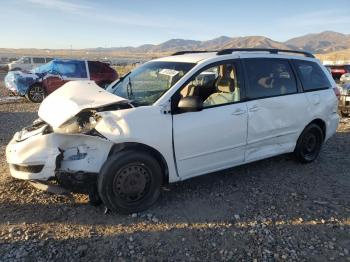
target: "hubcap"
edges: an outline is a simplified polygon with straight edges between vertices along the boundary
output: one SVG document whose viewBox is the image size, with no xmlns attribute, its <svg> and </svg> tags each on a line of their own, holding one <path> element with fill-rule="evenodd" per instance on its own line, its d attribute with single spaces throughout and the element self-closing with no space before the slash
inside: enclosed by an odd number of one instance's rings
<svg viewBox="0 0 350 262">
<path fill-rule="evenodd" d="M 45 93 L 44 92 L 43 88 L 39 86 L 35 86 L 33 87 L 29 90 L 29 94 L 32 101 L 39 102 L 43 100 L 44 98 Z"/>
<path fill-rule="evenodd" d="M 149 190 L 150 184 L 150 173 L 144 165 L 140 164 L 131 164 L 126 166 L 119 170 L 114 179 L 113 185 L 114 193 L 125 201 L 130 202 L 134 202 L 139 200 L 144 197 Z"/>
</svg>

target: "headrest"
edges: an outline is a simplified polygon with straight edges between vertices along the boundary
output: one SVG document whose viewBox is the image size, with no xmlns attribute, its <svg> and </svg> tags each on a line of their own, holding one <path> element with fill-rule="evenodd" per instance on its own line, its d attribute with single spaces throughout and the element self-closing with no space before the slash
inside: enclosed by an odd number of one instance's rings
<svg viewBox="0 0 350 262">
<path fill-rule="evenodd" d="M 230 66 L 226 65 L 221 65 L 219 69 L 220 76 L 217 82 L 217 90 L 221 92 L 228 93 L 234 92 L 235 87 L 235 83 L 234 81 L 235 75 L 234 68 Z"/>
</svg>

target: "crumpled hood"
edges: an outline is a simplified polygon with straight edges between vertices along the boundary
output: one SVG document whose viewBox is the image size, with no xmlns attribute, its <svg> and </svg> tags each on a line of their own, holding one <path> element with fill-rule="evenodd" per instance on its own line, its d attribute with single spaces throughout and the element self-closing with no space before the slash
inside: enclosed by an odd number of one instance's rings
<svg viewBox="0 0 350 262">
<path fill-rule="evenodd" d="M 11 71 L 9 72 L 8 72 L 4 80 L 5 82 L 5 86 L 9 89 L 13 91 L 17 92 L 21 95 L 25 95 L 26 94 L 29 87 L 35 83 L 40 79 L 40 76 L 34 73 L 27 71 Z"/>
<path fill-rule="evenodd" d="M 120 102 L 127 102 L 128 100 L 112 94 L 101 88 L 93 81 L 70 81 L 52 93 L 41 103 L 38 114 L 40 118 L 53 127 L 59 127 L 64 123 L 85 109 L 92 109 L 113 104 Z"/>
</svg>

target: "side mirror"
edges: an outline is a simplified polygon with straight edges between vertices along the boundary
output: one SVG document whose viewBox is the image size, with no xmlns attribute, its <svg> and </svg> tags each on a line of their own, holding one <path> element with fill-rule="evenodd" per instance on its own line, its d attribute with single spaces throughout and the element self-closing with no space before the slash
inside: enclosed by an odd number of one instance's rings
<svg viewBox="0 0 350 262">
<path fill-rule="evenodd" d="M 178 104 L 178 109 L 180 113 L 187 112 L 194 112 L 201 111 L 203 106 L 203 102 L 201 98 L 197 96 L 187 96 L 189 97 L 185 97 L 181 98 Z"/>
</svg>

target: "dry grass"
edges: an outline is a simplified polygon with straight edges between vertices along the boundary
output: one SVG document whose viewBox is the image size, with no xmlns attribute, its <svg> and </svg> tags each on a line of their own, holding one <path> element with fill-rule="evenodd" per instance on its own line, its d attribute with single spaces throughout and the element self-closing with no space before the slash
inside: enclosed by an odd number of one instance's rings
<svg viewBox="0 0 350 262">
<path fill-rule="evenodd" d="M 137 67 L 137 65 L 133 65 L 129 64 L 131 65 L 119 66 L 112 66 L 113 70 L 114 69 L 118 72 L 119 76 L 122 76 L 126 74 L 132 70 Z"/>
<path fill-rule="evenodd" d="M 346 49 L 346 50 L 337 51 L 325 54 L 316 54 L 316 57 L 320 59 L 322 61 L 350 61 L 350 49 Z"/>
</svg>

